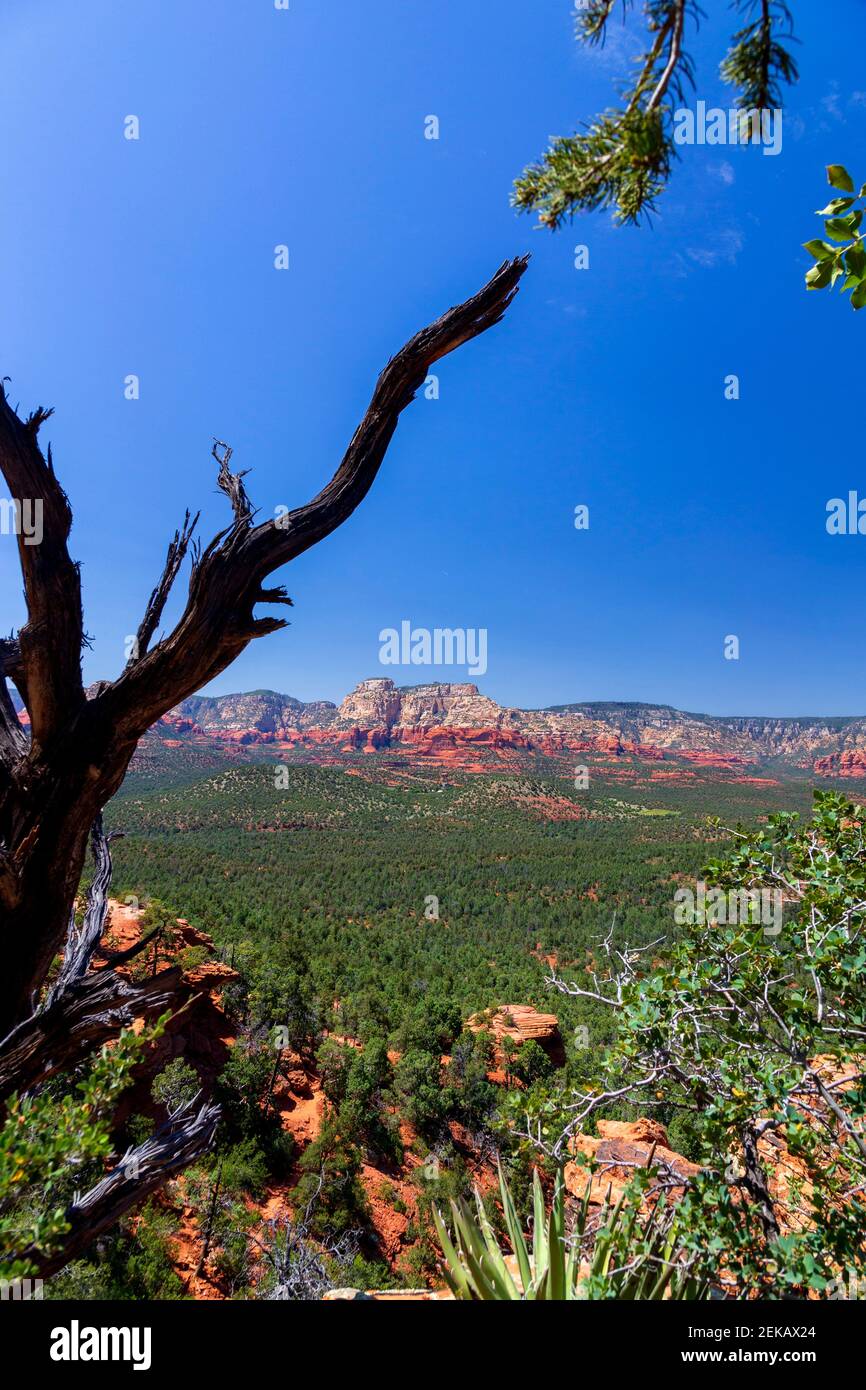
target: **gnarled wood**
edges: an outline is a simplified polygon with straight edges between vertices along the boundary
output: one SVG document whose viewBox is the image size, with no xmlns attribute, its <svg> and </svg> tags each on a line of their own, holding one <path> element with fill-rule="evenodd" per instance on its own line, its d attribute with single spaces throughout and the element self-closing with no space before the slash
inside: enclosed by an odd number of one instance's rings
<svg viewBox="0 0 866 1390">
<path fill-rule="evenodd" d="M 97 1047 L 131 1026 L 137 1018 L 152 1019 L 177 1004 L 182 972 L 176 966 L 137 983 L 128 980 L 110 967 L 89 974 L 71 983 L 61 997 L 47 1008 L 23 1021 L 0 1044 L 0 1100 L 13 1092 L 24 1093 L 57 1073 L 79 1062 Z"/>
<path fill-rule="evenodd" d="M 233 523 L 201 551 L 195 548 L 187 604 L 174 630 L 150 648 L 165 602 L 192 539 L 188 517 L 175 537 L 138 633 L 138 647 L 117 679 L 84 693 L 79 662 L 84 635 L 78 570 L 66 550 L 72 512 L 54 473 L 50 451 L 43 457 L 36 437 L 49 412 L 39 410 L 22 422 L 0 386 L 0 466 L 13 496 L 41 500 L 44 509 L 42 545 L 19 544 L 28 616 L 3 670 L 14 678 L 31 719 L 31 743 L 23 755 L 11 746 L 7 728 L 0 744 L 0 922 L 4 943 L 4 969 L 0 977 L 0 1035 L 28 1014 L 66 932 L 93 822 L 121 783 L 140 737 L 159 717 L 223 671 L 252 639 L 286 626 L 282 618 L 255 615 L 257 604 L 290 602 L 282 586 L 264 587 L 265 577 L 327 536 L 350 516 L 373 484 L 402 412 L 421 388 L 431 364 L 500 321 L 515 295 L 528 258 L 506 262 L 483 289 L 411 338 L 381 372 L 367 411 L 330 483 L 310 502 L 287 515 L 256 524 L 239 474 L 230 473 L 224 445 L 218 480 L 233 504 Z"/>
<path fill-rule="evenodd" d="M 93 955 L 102 938 L 108 909 L 108 897 L 112 874 L 112 863 L 109 845 L 112 841 L 123 836 L 120 831 L 105 835 L 102 816 L 100 812 L 91 829 L 91 844 L 95 866 L 94 877 L 87 891 L 82 924 L 78 926 L 73 912 L 70 919 L 62 964 L 57 979 L 47 994 L 43 1011 L 49 1008 L 67 993 L 72 984 L 86 975 Z"/>
<path fill-rule="evenodd" d="M 36 1265 L 36 1274 L 44 1279 L 56 1273 L 71 1261 L 83 1255 L 96 1239 L 108 1230 L 172 1176 L 190 1164 L 210 1147 L 219 1117 L 219 1107 L 209 1103 L 194 1112 L 190 1106 L 172 1116 L 164 1127 L 142 1144 L 126 1153 L 116 1167 L 87 1193 L 77 1197 L 65 1212 L 69 1228 L 50 1256 L 32 1248 L 21 1250 L 20 1257 Z"/>
</svg>

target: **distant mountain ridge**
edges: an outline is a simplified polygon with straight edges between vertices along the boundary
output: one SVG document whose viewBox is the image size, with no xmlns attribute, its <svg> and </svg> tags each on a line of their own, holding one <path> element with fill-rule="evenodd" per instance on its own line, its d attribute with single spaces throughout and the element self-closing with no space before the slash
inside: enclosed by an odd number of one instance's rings
<svg viewBox="0 0 866 1390">
<path fill-rule="evenodd" d="M 735 770 L 777 759 L 823 776 L 866 777 L 866 716 L 715 716 L 683 711 L 667 705 L 640 702 L 588 701 L 531 709 L 501 706 L 469 682 L 397 686 L 391 678 L 377 677 L 361 681 L 338 705 L 326 700 L 304 702 L 278 692 L 263 690 L 220 696 L 191 696 L 162 719 L 153 732 L 165 741 L 188 738 L 214 746 L 272 744 L 284 747 L 372 752 L 390 747 L 446 763 L 476 759 L 481 752 L 502 757 L 510 752 L 559 758 L 580 751 L 612 757 L 627 755 L 653 761 L 673 760 Z M 20 713 L 24 708 L 13 689 L 13 702 Z"/>
<path fill-rule="evenodd" d="M 361 681 L 339 705 L 326 701 L 303 702 L 278 692 L 262 690 L 237 695 L 190 697 L 162 721 L 182 734 L 192 731 L 232 743 L 271 743 L 291 745 L 320 745 L 369 750 L 402 746 L 418 750 L 463 745 L 503 750 L 510 748 L 550 755 L 584 751 L 634 755 L 657 760 L 669 758 L 743 765 L 779 758 L 823 772 L 866 776 L 866 716 L 811 717 L 715 716 L 685 712 L 669 706 L 637 702 L 582 702 L 532 710 L 501 706 L 468 682 L 397 686 L 391 678 L 377 677 Z"/>
</svg>

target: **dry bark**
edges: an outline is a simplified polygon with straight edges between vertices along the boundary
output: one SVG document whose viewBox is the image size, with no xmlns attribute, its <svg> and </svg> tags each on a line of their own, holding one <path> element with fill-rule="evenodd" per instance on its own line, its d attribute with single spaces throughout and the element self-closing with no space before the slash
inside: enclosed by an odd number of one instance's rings
<svg viewBox="0 0 866 1390">
<path fill-rule="evenodd" d="M 115 1168 L 83 1196 L 77 1196 L 65 1213 L 69 1229 L 49 1256 L 37 1248 L 22 1249 L 21 1258 L 33 1262 L 38 1277 L 47 1278 L 56 1273 L 71 1261 L 85 1254 L 95 1239 L 109 1230 L 124 1216 L 161 1186 L 167 1179 L 184 1168 L 210 1147 L 219 1116 L 218 1107 L 206 1103 L 196 1111 L 189 1107 L 171 1117 L 164 1127 L 138 1147 L 127 1152 Z"/>
<path fill-rule="evenodd" d="M 12 1093 L 30 1091 L 57 1073 L 80 1062 L 97 1047 L 133 1025 L 135 1020 L 156 1018 L 177 1003 L 181 972 L 176 966 L 135 984 L 108 966 L 72 983 L 56 1002 L 20 1023 L 0 1044 L 0 1100 Z"/>
<path fill-rule="evenodd" d="M 229 471 L 230 451 L 218 443 L 219 484 L 233 506 L 233 523 L 201 550 L 192 540 L 194 523 L 188 512 L 170 544 L 163 571 L 146 607 L 132 655 L 118 678 L 84 691 L 80 654 L 86 641 L 78 567 L 67 551 L 73 511 L 54 471 L 50 448 L 43 456 L 37 434 L 51 412 L 40 409 L 22 420 L 0 386 L 0 467 L 12 497 L 42 502 L 42 543 L 28 545 L 23 534 L 18 540 L 28 619 L 17 635 L 0 643 L 0 918 L 4 948 L 0 987 L 0 1039 L 30 1012 L 67 930 L 92 824 L 121 784 L 139 739 L 161 716 L 224 670 L 251 640 L 285 626 L 284 618 L 256 615 L 257 604 L 291 604 L 283 586 L 264 587 L 267 576 L 328 536 L 355 511 L 374 481 L 400 417 L 436 361 L 500 321 L 516 292 L 528 258 L 506 262 L 483 289 L 412 337 L 381 372 L 369 406 L 331 480 L 314 499 L 286 515 L 257 523 L 240 475 Z M 174 629 L 151 646 L 171 587 L 188 552 L 193 560 L 186 606 Z M 30 743 L 22 735 L 5 686 L 7 677 L 14 681 L 30 717 Z"/>
</svg>

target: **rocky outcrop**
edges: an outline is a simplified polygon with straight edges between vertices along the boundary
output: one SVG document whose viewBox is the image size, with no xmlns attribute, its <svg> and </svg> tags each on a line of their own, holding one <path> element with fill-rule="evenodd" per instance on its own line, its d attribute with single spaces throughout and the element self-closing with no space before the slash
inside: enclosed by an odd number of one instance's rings
<svg viewBox="0 0 866 1390">
<path fill-rule="evenodd" d="M 147 950 L 145 958 L 151 971 L 179 964 L 183 971 L 176 1009 L 166 1023 L 162 1036 L 151 1050 L 146 1070 L 149 1078 L 175 1057 L 182 1056 L 194 1066 L 200 1079 L 209 1086 L 225 1064 L 232 1039 L 231 1029 L 221 1006 L 221 990 L 239 978 L 238 972 L 219 957 L 211 937 L 180 917 L 164 937 Z M 111 900 L 107 934 L 94 959 L 94 966 L 105 965 L 114 954 L 137 944 L 143 933 L 140 911 Z M 135 1112 L 137 1105 L 147 1114 L 151 1109 L 147 1097 L 147 1084 L 133 1087 L 121 1101 L 118 1117 Z M 132 973 L 140 963 L 136 961 L 119 967 L 121 973 Z"/>
<path fill-rule="evenodd" d="M 853 749 L 840 753 L 833 754 L 815 759 L 813 771 L 821 777 L 846 777 L 866 778 L 866 749 Z"/>
<path fill-rule="evenodd" d="M 556 1015 L 538 1012 L 533 1006 L 524 1004 L 506 1004 L 474 1015 L 467 1020 L 465 1027 L 472 1032 L 488 1032 L 493 1038 L 501 1061 L 501 1043 L 507 1038 L 519 1046 L 530 1039 L 538 1043 L 556 1066 L 564 1065 L 565 1059 L 564 1047 Z"/>
<path fill-rule="evenodd" d="M 699 1167 L 669 1148 L 666 1128 L 658 1121 L 644 1117 L 634 1122 L 598 1121 L 598 1137 L 579 1134 L 571 1141 L 571 1153 L 581 1155 L 593 1164 L 592 1172 L 583 1164 L 576 1161 L 569 1162 L 564 1168 L 564 1180 L 567 1190 L 578 1199 L 583 1198 L 589 1183 L 589 1204 L 600 1206 L 608 1199 L 615 1204 L 634 1175 L 635 1169 L 649 1164 L 658 1169 L 657 1179 L 649 1188 L 648 1195 L 652 1195 L 664 1183 L 674 1198 L 682 1194 L 683 1189 L 675 1183 L 678 1177 L 684 1180 L 698 1173 Z"/>
</svg>

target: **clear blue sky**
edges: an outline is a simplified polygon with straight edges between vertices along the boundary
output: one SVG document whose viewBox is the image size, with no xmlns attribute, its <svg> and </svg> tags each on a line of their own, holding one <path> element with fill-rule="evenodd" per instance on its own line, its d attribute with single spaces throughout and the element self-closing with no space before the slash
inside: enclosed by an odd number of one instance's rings
<svg viewBox="0 0 866 1390">
<path fill-rule="evenodd" d="M 479 685 L 501 702 L 529 706 L 597 698 L 656 700 L 714 713 L 866 713 L 866 537 L 828 537 L 826 500 L 866 486 L 861 424 L 866 321 L 837 296 L 804 293 L 801 242 L 819 233 L 826 162 L 842 162 L 866 180 L 865 18 L 860 0 L 794 3 L 801 80 L 788 101 L 782 154 L 770 159 L 755 149 L 685 148 L 653 228 L 618 229 L 601 213 L 552 236 L 509 208 L 510 181 L 554 134 L 568 133 L 614 98 L 613 81 L 636 44 L 620 34 L 602 54 L 574 44 L 569 0 L 368 0 L 293 0 L 287 14 L 267 0 L 5 1 L 0 26 L 4 188 L 0 221 L 0 367 L 22 407 L 53 404 L 57 413 L 44 432 L 75 509 L 73 552 L 82 562 L 88 630 L 87 678 L 116 674 L 183 508 L 202 506 L 205 539 L 227 519 L 209 455 L 213 435 L 230 442 L 261 512 L 307 500 L 335 468 L 385 360 L 412 332 L 479 286 L 505 257 L 531 248 L 534 259 L 506 323 L 441 363 L 441 398 L 409 407 L 372 495 L 344 528 L 281 574 L 296 603 L 288 631 L 253 644 L 213 691 L 274 687 L 302 698 L 339 698 L 363 676 L 386 674 L 405 684 L 462 673 L 378 665 L 378 631 L 408 618 L 419 627 L 487 627 L 490 669 Z M 707 0 L 708 17 L 696 41 L 697 97 L 730 106 L 716 69 L 735 18 L 726 2 Z M 22 620 L 13 539 L 0 536 L 3 631 Z M 740 375 L 741 400 L 723 400 L 725 374 Z M 273 270 L 275 244 L 289 244 L 291 270 Z M 126 374 L 141 376 L 141 400 L 123 400 Z M 590 531 L 574 531 L 576 504 L 591 506 Z M 722 659 L 727 633 L 741 638 L 741 660 Z M 590 246 L 590 270 L 573 269 L 575 244 Z M 141 118 L 139 142 L 122 138 L 127 114 Z M 424 140 L 425 115 L 441 120 L 439 142 Z"/>
</svg>

